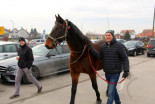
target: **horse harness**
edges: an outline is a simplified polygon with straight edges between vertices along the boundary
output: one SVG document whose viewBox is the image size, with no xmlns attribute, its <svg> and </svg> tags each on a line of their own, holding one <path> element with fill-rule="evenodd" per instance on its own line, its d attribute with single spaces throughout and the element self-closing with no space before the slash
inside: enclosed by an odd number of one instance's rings
<svg viewBox="0 0 155 104">
<path fill-rule="evenodd" d="M 66 26 L 65 33 L 64 35 L 60 37 L 54 38 L 52 36 L 48 35 L 48 38 L 52 39 L 55 45 L 58 44 L 59 44 L 61 43 L 56 40 L 60 39 L 65 38 L 65 42 L 67 39 L 66 39 L 69 28 L 70 30 L 70 26 L 68 26 L 68 24 L 67 20 L 65 20 L 66 25 L 65 26 Z M 81 53 L 81 54 L 76 60 L 71 63 L 71 65 L 75 63 L 83 56 L 84 52 L 87 47 L 87 45 L 85 45 L 82 51 L 72 51 L 72 53 Z M 55 46 L 56 51 L 61 55 L 61 54 L 57 49 Z M 65 66 L 66 66 L 62 61 L 61 59 L 61 63 Z M 59 32 L 56 34 L 57 35 Z M 64 27 L 64 25 L 62 26 Z"/>
</svg>

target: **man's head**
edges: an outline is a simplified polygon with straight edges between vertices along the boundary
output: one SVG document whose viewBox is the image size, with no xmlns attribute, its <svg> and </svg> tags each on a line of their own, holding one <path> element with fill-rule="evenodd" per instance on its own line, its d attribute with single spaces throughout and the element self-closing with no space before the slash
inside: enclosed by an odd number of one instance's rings
<svg viewBox="0 0 155 104">
<path fill-rule="evenodd" d="M 114 31 L 112 30 L 108 30 L 105 34 L 105 39 L 108 44 L 115 38 L 114 33 Z"/>
<path fill-rule="evenodd" d="M 26 44 L 26 42 L 24 38 L 22 37 L 20 37 L 19 40 L 19 44 L 22 46 Z"/>
</svg>

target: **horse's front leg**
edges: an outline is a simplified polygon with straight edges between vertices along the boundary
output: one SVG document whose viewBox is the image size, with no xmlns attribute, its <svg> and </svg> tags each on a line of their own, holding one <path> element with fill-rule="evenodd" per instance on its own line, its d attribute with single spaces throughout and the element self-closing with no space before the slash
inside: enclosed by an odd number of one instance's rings
<svg viewBox="0 0 155 104">
<path fill-rule="evenodd" d="M 72 71 L 71 72 L 72 82 L 71 95 L 70 104 L 74 104 L 75 102 L 75 98 L 77 87 L 79 77 L 80 73 L 76 73 Z"/>
<path fill-rule="evenodd" d="M 91 80 L 93 89 L 95 90 L 97 99 L 97 102 L 100 104 L 102 100 L 101 101 L 99 90 L 98 92 L 98 87 L 96 78 L 96 74 L 95 73 L 91 73 L 90 75 L 89 73 L 89 76 Z"/>
</svg>

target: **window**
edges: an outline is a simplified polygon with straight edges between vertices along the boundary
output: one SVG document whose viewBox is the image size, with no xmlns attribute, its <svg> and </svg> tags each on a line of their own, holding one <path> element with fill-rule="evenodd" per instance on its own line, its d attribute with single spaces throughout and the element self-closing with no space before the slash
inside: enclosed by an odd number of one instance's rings
<svg viewBox="0 0 155 104">
<path fill-rule="evenodd" d="M 3 51 L 3 46 L 0 46 L 0 53 L 4 52 Z"/>
<path fill-rule="evenodd" d="M 40 42 L 40 40 L 35 41 L 38 42 Z"/>
<path fill-rule="evenodd" d="M 52 55 L 59 55 L 59 54 L 62 54 L 61 46 L 59 45 L 59 46 L 57 46 L 57 50 L 55 48 L 50 50 L 50 54 L 52 54 Z M 58 51 L 58 52 L 57 52 Z"/>
<path fill-rule="evenodd" d="M 5 52 L 17 52 L 16 45 L 14 44 L 7 44 L 9 45 L 4 45 Z"/>
<path fill-rule="evenodd" d="M 18 43 L 17 46 L 18 50 L 20 47 L 20 45 Z"/>
<path fill-rule="evenodd" d="M 67 45 L 62 45 L 62 52 L 63 54 L 68 53 L 70 52 Z"/>
<path fill-rule="evenodd" d="M 155 40 L 150 40 L 149 45 L 153 45 L 154 47 L 155 43 Z"/>
<path fill-rule="evenodd" d="M 144 45 L 144 43 L 142 42 L 139 43 L 142 45 Z"/>
<path fill-rule="evenodd" d="M 43 40 L 41 40 L 41 42 L 46 42 Z"/>
</svg>

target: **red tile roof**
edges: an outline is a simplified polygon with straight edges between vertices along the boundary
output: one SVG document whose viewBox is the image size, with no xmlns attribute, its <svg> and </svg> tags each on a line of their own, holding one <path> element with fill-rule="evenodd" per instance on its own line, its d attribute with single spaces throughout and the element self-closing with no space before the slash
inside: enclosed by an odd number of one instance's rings
<svg viewBox="0 0 155 104">
<path fill-rule="evenodd" d="M 121 33 L 122 34 L 127 32 L 128 31 L 130 32 L 128 33 L 136 32 L 133 30 L 121 30 L 120 34 Z"/>
<path fill-rule="evenodd" d="M 140 36 L 152 36 L 152 29 L 144 29 L 142 33 L 140 33 Z M 155 33 L 154 31 L 154 35 L 155 37 Z"/>
</svg>

